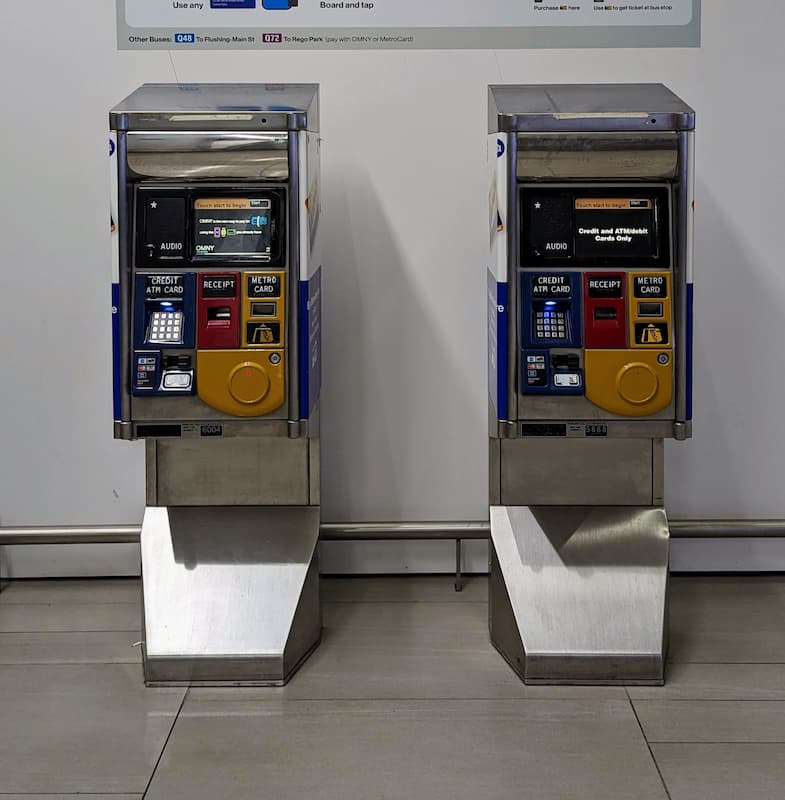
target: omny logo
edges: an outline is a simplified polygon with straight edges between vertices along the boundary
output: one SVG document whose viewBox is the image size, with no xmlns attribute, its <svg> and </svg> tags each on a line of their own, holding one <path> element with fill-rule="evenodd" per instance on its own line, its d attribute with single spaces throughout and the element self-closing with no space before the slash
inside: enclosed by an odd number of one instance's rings
<svg viewBox="0 0 785 800">
<path fill-rule="evenodd" d="M 175 33 L 173 38 L 174 44 L 192 44 L 196 43 L 196 37 L 195 33 Z"/>
</svg>

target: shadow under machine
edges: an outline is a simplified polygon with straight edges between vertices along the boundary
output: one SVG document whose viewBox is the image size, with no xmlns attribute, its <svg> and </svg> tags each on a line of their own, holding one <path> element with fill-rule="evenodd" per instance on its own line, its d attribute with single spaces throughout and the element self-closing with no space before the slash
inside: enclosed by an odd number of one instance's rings
<svg viewBox="0 0 785 800">
<path fill-rule="evenodd" d="M 492 255 L 488 280 L 491 441 L 491 553 L 490 630 L 493 644 L 527 683 L 663 683 L 667 646 L 668 522 L 664 508 L 664 439 L 686 440 L 692 433 L 692 336 L 694 111 L 662 85 L 494 86 L 489 93 L 490 235 Z"/>
<path fill-rule="evenodd" d="M 317 242 L 319 202 L 318 86 L 311 85 L 144 85 L 111 112 L 114 268 L 113 289 L 115 438 L 146 441 L 146 507 L 141 537 L 144 609 L 144 667 L 146 682 L 285 682 L 320 641 L 321 631 L 316 550 L 319 533 L 319 428 L 321 265 Z"/>
</svg>

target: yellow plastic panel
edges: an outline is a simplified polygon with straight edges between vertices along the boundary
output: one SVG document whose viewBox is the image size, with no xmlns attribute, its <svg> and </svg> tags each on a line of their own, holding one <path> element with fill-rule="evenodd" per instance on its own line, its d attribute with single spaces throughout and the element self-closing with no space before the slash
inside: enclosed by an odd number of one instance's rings
<svg viewBox="0 0 785 800">
<path fill-rule="evenodd" d="M 668 407 L 673 400 L 673 353 L 669 350 L 586 350 L 585 356 L 586 397 L 598 407 L 615 414 L 631 417 L 644 417 L 652 415 Z"/>
<path fill-rule="evenodd" d="M 197 352 L 197 389 L 200 399 L 213 408 L 236 417 L 257 417 L 269 414 L 281 407 L 285 400 L 285 366 L 284 351 L 215 350 Z"/>
<path fill-rule="evenodd" d="M 671 291 L 672 277 L 670 272 L 658 271 L 634 272 L 629 274 L 629 290 L 628 294 L 629 310 L 629 343 L 631 347 L 643 349 L 673 349 L 672 298 Z M 647 306 L 659 306 L 661 313 L 654 315 L 640 313 Z"/>
<path fill-rule="evenodd" d="M 263 348 L 269 350 L 278 350 L 284 346 L 286 315 L 286 273 L 282 271 L 267 271 L 263 272 L 243 272 L 242 328 L 241 343 L 244 348 Z M 257 307 L 269 307 L 273 313 L 255 314 Z"/>
</svg>

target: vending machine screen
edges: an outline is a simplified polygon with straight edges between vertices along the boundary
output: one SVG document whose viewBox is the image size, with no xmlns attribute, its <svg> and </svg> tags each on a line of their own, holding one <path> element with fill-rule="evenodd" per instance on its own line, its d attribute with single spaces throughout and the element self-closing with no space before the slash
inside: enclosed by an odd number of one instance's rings
<svg viewBox="0 0 785 800">
<path fill-rule="evenodd" d="M 547 264 L 594 267 L 601 266 L 617 267 L 632 258 L 644 267 L 670 267 L 670 227 L 668 223 L 670 210 L 668 189 L 661 187 L 607 187 L 566 189 L 534 186 L 524 187 L 521 197 L 521 266 L 528 267 Z"/>
<path fill-rule="evenodd" d="M 656 258 L 658 254 L 658 243 L 655 234 L 655 201 L 649 197 L 586 197 L 575 199 L 575 254 L 577 258 L 604 258 L 611 257 Z"/>
<path fill-rule="evenodd" d="M 265 260 L 272 260 L 275 223 L 273 204 L 271 198 L 250 198 L 225 197 L 221 198 L 199 198 L 194 201 L 194 257 L 199 258 L 210 258 L 221 259 L 248 256 Z"/>
</svg>

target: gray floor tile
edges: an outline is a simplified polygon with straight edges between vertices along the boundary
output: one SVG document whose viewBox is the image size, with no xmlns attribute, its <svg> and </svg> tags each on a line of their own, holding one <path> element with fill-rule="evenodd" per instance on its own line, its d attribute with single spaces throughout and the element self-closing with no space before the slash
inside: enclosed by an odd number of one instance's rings
<svg viewBox="0 0 785 800">
<path fill-rule="evenodd" d="M 429 645 L 433 647 L 452 647 L 460 644 L 466 647 L 480 647 L 489 641 L 487 605 L 480 603 L 324 603 L 323 608 L 324 625 L 335 639 L 346 643 L 369 645 L 383 644 L 388 647 Z"/>
<path fill-rule="evenodd" d="M 363 646 L 336 643 L 327 631 L 321 646 L 295 676 L 288 686 L 281 689 L 193 689 L 193 696 L 206 701 L 287 699 L 292 700 L 459 699 L 530 698 L 579 699 L 625 699 L 624 689 L 613 687 L 527 687 L 488 643 L 476 647 L 466 646 L 461 641 L 452 646 L 431 647 L 426 643 L 393 650 L 387 645 Z"/>
<path fill-rule="evenodd" d="M 141 633 L 137 631 L 129 632 L 30 633 L 0 633 L 0 664 L 58 664 L 99 663 L 141 663 L 141 648 L 132 646 L 141 640 Z"/>
<path fill-rule="evenodd" d="M 237 800 L 256 795 L 263 786 L 265 796 L 279 800 L 369 798 L 447 800 L 498 800 L 525 795 L 543 800 L 578 798 L 582 800 L 629 800 L 632 786 L 637 800 L 665 800 L 666 795 L 628 702 L 616 701 L 588 701 L 360 702 L 304 702 L 226 703 L 204 702 L 188 697 L 147 796 L 147 800 L 173 800 L 177 798 Z"/>
<path fill-rule="evenodd" d="M 716 663 L 785 663 L 785 637 L 782 632 L 782 621 L 785 617 L 785 577 L 756 576 L 752 577 L 701 577 L 677 578 L 673 579 L 670 602 L 671 642 L 670 658 L 674 661 Z"/>
<path fill-rule="evenodd" d="M 630 698 L 636 699 L 661 700 L 785 700 L 785 665 L 775 664 L 698 664 L 677 662 L 668 664 L 665 687 L 628 687 Z"/>
<path fill-rule="evenodd" d="M 324 603 L 324 630 L 322 644 L 285 689 L 259 689 L 239 690 L 239 696 L 247 700 L 280 698 L 297 699 L 489 699 L 503 697 L 608 698 L 625 699 L 624 690 L 619 688 L 591 689 L 584 687 L 526 687 L 490 645 L 487 626 L 487 607 L 483 603 L 435 602 L 400 603 L 380 602 Z M 200 698 L 220 700 L 238 696 L 233 690 L 197 690 Z M 413 584 L 430 584 L 432 579 L 414 579 Z"/>
<path fill-rule="evenodd" d="M 95 579 L 69 580 L 19 580 L 10 582 L 0 596 L 0 603 L 12 604 L 17 603 L 25 604 L 36 603 L 52 604 L 67 603 L 140 603 L 141 591 L 141 582 L 137 579 Z"/>
<path fill-rule="evenodd" d="M 323 642 L 286 688 L 240 690 L 243 699 L 287 698 L 292 699 L 490 699 L 503 697 L 606 698 L 625 699 L 624 689 L 617 688 L 557 687 L 526 687 L 490 644 L 487 626 L 487 607 L 480 603 L 363 603 L 325 603 L 324 608 Z M 224 700 L 236 696 L 229 690 L 200 690 L 199 698 Z"/>
<path fill-rule="evenodd" d="M 673 800 L 781 800 L 785 793 L 785 745 L 769 745 L 763 744 L 745 745 L 655 744 L 652 749 Z"/>
<path fill-rule="evenodd" d="M 634 705 L 648 742 L 733 743 L 785 743 L 785 702 L 771 701 L 663 701 L 635 700 Z"/>
<path fill-rule="evenodd" d="M 182 689 L 145 689 L 140 667 L 136 665 L 37 666 L 0 666 L 0 706 L 4 721 L 0 728 L 0 751 L 3 755 L 1 786 L 6 793 L 67 794 L 71 793 L 138 794 L 143 793 L 169 733 L 184 693 Z"/>
<path fill-rule="evenodd" d="M 53 604 L 33 603 L 31 604 L 0 604 L 0 632 L 16 633 L 20 632 L 113 631 L 138 631 L 141 623 L 141 612 L 138 604 L 106 603 L 102 604 L 84 603 L 63 603 Z"/>
<path fill-rule="evenodd" d="M 465 578 L 463 592 L 456 592 L 454 587 L 455 579 L 451 576 L 398 576 L 400 577 L 350 578 L 322 578 L 321 584 L 322 600 L 328 602 L 487 602 L 488 594 L 488 578 L 483 576 Z"/>
</svg>

